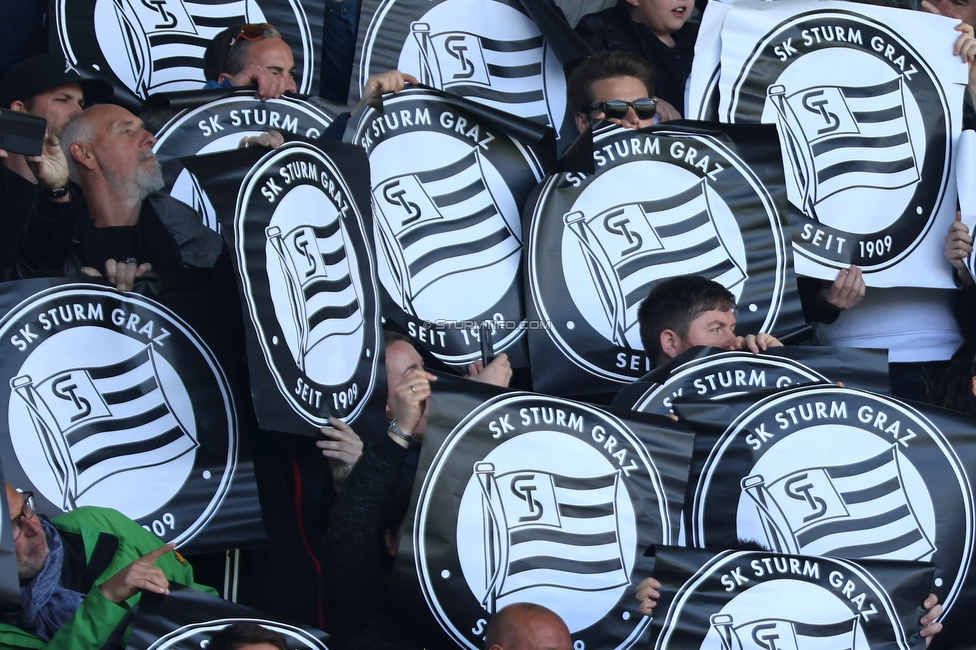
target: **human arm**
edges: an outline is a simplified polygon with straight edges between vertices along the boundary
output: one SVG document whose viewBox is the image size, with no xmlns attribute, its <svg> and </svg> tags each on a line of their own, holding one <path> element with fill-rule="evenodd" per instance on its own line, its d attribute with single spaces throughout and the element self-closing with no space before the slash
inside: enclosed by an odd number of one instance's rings
<svg viewBox="0 0 976 650">
<path fill-rule="evenodd" d="M 138 264 L 133 262 L 118 262 L 111 258 L 106 260 L 104 277 L 120 291 L 132 291 L 136 280 L 151 272 L 153 266 L 149 263 Z M 104 275 L 92 267 L 86 266 L 81 268 L 81 272 L 90 277 L 100 277 Z"/>
<path fill-rule="evenodd" d="M 825 282 L 818 295 L 818 300 L 829 309 L 841 311 L 855 307 L 862 300 L 866 293 L 866 285 L 864 281 L 862 271 L 857 265 L 851 264 L 849 268 L 840 270 L 834 281 L 829 284 Z"/>
<path fill-rule="evenodd" d="M 974 280 L 967 269 L 966 261 L 973 251 L 973 237 L 968 227 L 961 219 L 961 212 L 957 211 L 956 218 L 950 226 L 944 240 L 945 244 L 944 253 L 954 268 L 954 272 L 963 285 L 974 285 Z"/>
<path fill-rule="evenodd" d="M 121 647 L 125 647 L 123 635 L 134 608 L 142 594 L 138 591 L 127 599 L 116 603 L 103 593 L 102 586 L 143 556 L 164 546 L 163 541 L 137 523 L 117 511 L 106 508 L 83 506 L 56 518 L 53 522 L 61 533 L 67 547 L 75 549 L 75 553 L 85 553 L 81 558 L 90 557 L 88 566 L 81 565 L 85 572 L 73 575 L 71 587 L 85 594 L 79 609 L 51 639 L 46 647 L 55 650 L 95 650 L 121 643 Z M 176 552 L 170 549 L 155 560 L 154 564 L 170 582 L 178 582 L 212 595 L 217 593 L 209 587 L 196 583 L 192 567 Z M 109 549 L 107 554 L 94 553 L 94 549 Z M 6 639 L 0 636 L 0 647 L 6 647 Z"/>
<path fill-rule="evenodd" d="M 652 577 L 647 577 L 638 584 L 635 597 L 639 602 L 639 612 L 645 616 L 651 616 L 659 598 L 661 585 L 657 580 Z"/>
<path fill-rule="evenodd" d="M 257 85 L 256 97 L 263 101 L 273 98 L 279 98 L 286 92 L 297 92 L 297 87 L 294 79 L 287 71 L 277 74 L 272 72 L 262 65 L 251 63 L 235 75 L 221 75 L 222 78 L 227 78 L 233 87 Z"/>
<path fill-rule="evenodd" d="M 396 494 L 409 448 L 398 444 L 388 435 L 369 445 L 350 473 L 331 508 L 323 546 L 322 579 L 324 602 L 331 614 L 329 632 L 343 638 L 358 635 L 376 614 L 377 594 L 382 592 L 384 580 L 383 559 L 379 546 L 387 507 Z"/>
<path fill-rule="evenodd" d="M 927 610 L 925 615 L 920 619 L 920 623 L 923 627 L 920 633 L 925 639 L 925 644 L 927 648 L 932 640 L 933 636 L 942 630 L 942 623 L 935 621 L 942 613 L 942 606 L 938 601 L 936 594 L 930 594 L 923 603 L 923 607 Z"/>
<path fill-rule="evenodd" d="M 776 347 L 784 345 L 780 341 L 770 334 L 762 332 L 755 335 L 737 336 L 733 345 L 735 350 L 742 350 L 747 349 L 755 354 L 765 350 L 770 347 Z"/>
<path fill-rule="evenodd" d="M 668 102 L 660 98 L 657 98 L 657 107 L 656 112 L 659 117 L 660 115 L 660 122 L 663 122 L 682 119 L 682 116 L 676 108 Z"/>
<path fill-rule="evenodd" d="M 320 432 L 326 439 L 316 441 L 316 445 L 327 459 L 330 467 L 334 483 L 337 493 L 363 452 L 363 444 L 361 439 L 349 425 L 337 418 L 328 417 L 329 424 L 320 428 Z"/>
<path fill-rule="evenodd" d="M 403 73 L 398 70 L 391 70 L 386 72 L 373 75 L 368 78 L 363 88 L 360 101 L 351 112 L 354 113 L 369 102 L 373 98 L 389 92 L 398 93 L 404 88 L 406 83 L 419 84 L 419 82 L 414 76 L 407 73 Z"/>
<path fill-rule="evenodd" d="M 467 366 L 468 374 L 465 376 L 469 379 L 501 387 L 508 387 L 512 374 L 511 364 L 506 353 L 500 353 L 485 367 L 480 360 Z"/>
</svg>

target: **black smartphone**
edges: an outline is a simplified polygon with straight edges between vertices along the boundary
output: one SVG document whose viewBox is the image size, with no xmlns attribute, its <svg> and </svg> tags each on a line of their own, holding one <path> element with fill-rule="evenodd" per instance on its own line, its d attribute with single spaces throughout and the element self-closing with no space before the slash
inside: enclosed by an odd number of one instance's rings
<svg viewBox="0 0 976 650">
<path fill-rule="evenodd" d="M 46 119 L 11 110 L 0 110 L 0 148 L 10 152 L 30 156 L 36 156 L 41 154 L 46 130 Z"/>
<path fill-rule="evenodd" d="M 479 329 L 479 338 L 483 365 L 486 366 L 494 359 L 494 320 L 484 320 Z"/>
</svg>

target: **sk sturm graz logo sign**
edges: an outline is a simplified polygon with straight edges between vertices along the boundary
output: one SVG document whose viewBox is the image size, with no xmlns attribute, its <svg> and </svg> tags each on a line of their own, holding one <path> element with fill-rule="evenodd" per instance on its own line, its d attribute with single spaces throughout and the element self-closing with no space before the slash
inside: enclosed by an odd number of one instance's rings
<svg viewBox="0 0 976 650">
<path fill-rule="evenodd" d="M 203 59 L 205 48 L 217 33 L 235 23 L 274 23 L 292 48 L 297 63 L 296 80 L 302 93 L 311 92 L 314 75 L 313 38 L 305 10 L 297 0 L 126 0 L 54 0 L 52 17 L 60 45 L 72 66 L 89 70 L 114 81 L 143 101 L 152 93 L 199 89 L 204 82 Z"/>
<path fill-rule="evenodd" d="M 796 385 L 829 380 L 819 373 L 797 361 L 786 358 L 757 355 L 750 352 L 729 351 L 717 354 L 714 358 L 694 361 L 682 367 L 675 368 L 664 383 L 652 386 L 631 405 L 633 410 L 664 415 L 672 413 L 672 401 L 681 397 L 706 398 Z"/>
<path fill-rule="evenodd" d="M 167 540 L 181 542 L 191 539 L 210 519 L 226 494 L 237 464 L 236 422 L 227 381 L 210 350 L 175 314 L 142 297 L 92 285 L 64 285 L 38 293 L 11 310 L 0 324 L 10 378 L 3 390 L 10 441 L 23 473 L 40 495 L 66 512 L 84 504 L 116 508 Z M 205 495 L 195 512 L 187 494 Z"/>
<path fill-rule="evenodd" d="M 646 544 L 671 539 L 676 532 L 670 520 L 668 500 L 661 474 L 639 437 L 623 421 L 587 405 L 533 394 L 506 394 L 489 400 L 466 416 L 441 445 L 419 492 L 413 531 L 416 565 L 426 600 L 442 628 L 462 647 L 480 649 L 484 623 L 499 609 L 514 602 L 537 602 L 554 610 L 566 620 L 578 648 L 631 648 L 647 628 L 648 620 L 635 612 L 631 576 Z M 448 551 L 439 550 L 446 538 Z"/>
<path fill-rule="evenodd" d="M 689 538 L 696 547 L 716 546 L 719 537 L 732 533 L 739 539 L 755 540 L 776 552 L 845 557 L 934 561 L 936 566 L 935 589 L 947 611 L 959 594 L 972 555 L 973 511 L 971 488 L 963 465 L 940 431 L 921 413 L 889 397 L 833 386 L 810 386 L 783 391 L 757 402 L 734 421 L 707 454 L 688 509 L 690 520 Z M 936 528 L 951 521 L 953 530 Z M 739 495 L 733 508 L 730 495 Z M 679 401 L 676 411 L 685 414 Z"/>
<path fill-rule="evenodd" d="M 384 315 L 400 323 L 407 332 L 445 362 L 464 365 L 481 357 L 477 329 L 460 325 L 491 320 L 517 324 L 522 322 L 521 277 L 522 238 L 519 208 L 542 176 L 539 163 L 528 148 L 434 93 L 421 90 L 407 90 L 384 100 L 382 110 L 368 110 L 358 126 L 355 141 L 369 154 L 375 225 L 374 236 L 381 282 L 395 307 Z M 496 333 L 495 351 L 507 350 L 522 337 L 522 329 L 511 325 L 508 331 Z"/>
<path fill-rule="evenodd" d="M 539 319 L 550 325 L 546 333 L 566 358 L 589 374 L 614 382 L 630 382 L 649 371 L 654 363 L 643 354 L 637 318 L 638 308 L 653 284 L 678 275 L 701 275 L 725 285 L 735 295 L 739 309 L 739 327 L 748 332 L 774 330 L 787 283 L 788 250 L 776 203 L 755 173 L 733 151 L 728 142 L 708 134 L 692 134 L 663 128 L 640 132 L 612 127 L 594 135 L 595 175 L 568 172 L 547 178 L 531 216 L 528 259 L 528 288 Z"/>
<path fill-rule="evenodd" d="M 357 96 L 369 75 L 393 67 L 412 74 L 425 84 L 560 130 L 566 110 L 566 88 L 563 68 L 537 27 L 516 2 L 489 0 L 441 0 L 437 2 L 414 2 L 399 0 L 383 0 L 379 5 L 369 24 L 362 47 L 358 86 L 350 90 Z"/>
<path fill-rule="evenodd" d="M 658 549 L 662 583 L 671 582 L 672 562 L 684 571 L 693 570 L 682 585 L 678 574 L 676 589 L 665 612 L 654 612 L 664 619 L 654 625 L 661 630 L 654 647 L 658 650 L 670 648 L 713 650 L 777 650 L 815 648 L 844 648 L 849 649 L 881 647 L 908 650 L 914 629 L 906 629 L 919 605 L 913 602 L 908 608 L 904 584 L 885 584 L 870 573 L 870 568 L 882 567 L 895 576 L 899 570 L 886 563 L 864 562 L 864 566 L 847 560 L 746 551 L 726 551 L 712 557 L 709 551 L 679 548 Z M 924 577 L 931 578 L 931 568 L 908 566 L 901 569 L 920 603 L 926 595 Z"/>
<path fill-rule="evenodd" d="M 891 266 L 910 253 L 929 230 L 942 204 L 949 180 L 950 140 L 949 109 L 939 79 L 914 48 L 881 22 L 853 12 L 819 10 L 796 15 L 764 36 L 737 72 L 729 99 L 723 96 L 723 118 L 733 122 L 760 121 L 779 125 L 791 201 L 806 216 L 793 239 L 798 253 L 829 267 L 844 268 L 853 261 L 867 271 L 877 271 Z M 865 208 L 852 210 L 854 204 Z"/>
<path fill-rule="evenodd" d="M 238 201 L 235 238 L 245 301 L 265 360 L 281 394 L 297 414 L 318 426 L 326 423 L 329 416 L 356 419 L 374 389 L 379 361 L 377 346 L 382 344 L 379 334 L 377 289 L 364 218 L 335 162 L 318 149 L 301 143 L 289 143 L 263 157 L 244 180 Z"/>
<path fill-rule="evenodd" d="M 209 198 L 200 186 L 198 179 L 180 164 L 180 157 L 237 149 L 242 137 L 261 134 L 270 129 L 314 139 L 319 138 L 332 122 L 332 118 L 316 105 L 306 100 L 288 97 L 263 101 L 255 100 L 253 91 L 238 91 L 234 95 L 187 110 L 176 116 L 159 131 L 154 150 L 162 166 L 167 192 L 195 209 L 203 216 L 204 223 L 217 230 L 217 215 Z"/>
</svg>

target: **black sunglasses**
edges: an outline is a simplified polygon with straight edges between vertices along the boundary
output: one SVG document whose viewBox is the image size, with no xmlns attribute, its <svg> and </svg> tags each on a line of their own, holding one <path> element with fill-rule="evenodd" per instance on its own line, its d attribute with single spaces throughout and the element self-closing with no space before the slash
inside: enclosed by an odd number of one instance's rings
<svg viewBox="0 0 976 650">
<path fill-rule="evenodd" d="M 642 98 L 629 102 L 622 100 L 610 100 L 599 102 L 584 109 L 584 112 L 589 113 L 594 111 L 601 110 L 607 119 L 623 119 L 627 114 L 629 109 L 633 108 L 638 118 L 643 120 L 652 118 L 656 115 L 657 100 L 654 98 Z"/>
</svg>

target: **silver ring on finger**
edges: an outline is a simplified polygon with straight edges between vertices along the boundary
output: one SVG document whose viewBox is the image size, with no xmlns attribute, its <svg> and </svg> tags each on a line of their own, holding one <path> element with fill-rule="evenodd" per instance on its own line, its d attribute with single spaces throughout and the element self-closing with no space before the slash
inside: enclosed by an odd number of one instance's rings
<svg viewBox="0 0 976 650">
<path fill-rule="evenodd" d="M 411 392 L 414 393 L 416 392 L 416 386 L 412 385 L 410 388 Z"/>
</svg>

